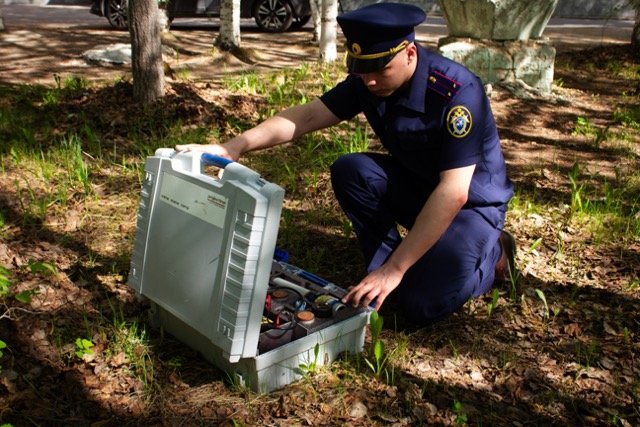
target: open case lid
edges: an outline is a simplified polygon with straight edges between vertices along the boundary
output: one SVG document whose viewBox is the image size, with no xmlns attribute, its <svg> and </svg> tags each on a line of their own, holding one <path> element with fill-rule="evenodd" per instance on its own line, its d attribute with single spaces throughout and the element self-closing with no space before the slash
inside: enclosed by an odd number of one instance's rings
<svg viewBox="0 0 640 427">
<path fill-rule="evenodd" d="M 177 153 L 170 149 L 160 149 L 147 159 L 129 284 L 141 294 L 171 313 L 209 339 L 222 350 L 232 364 L 242 358 L 256 356 L 261 322 L 275 247 L 284 192 L 281 187 L 265 181 L 254 171 L 240 164 L 199 152 L 185 152 Z M 220 179 L 203 174 L 203 165 L 206 161 L 225 169 Z"/>
</svg>

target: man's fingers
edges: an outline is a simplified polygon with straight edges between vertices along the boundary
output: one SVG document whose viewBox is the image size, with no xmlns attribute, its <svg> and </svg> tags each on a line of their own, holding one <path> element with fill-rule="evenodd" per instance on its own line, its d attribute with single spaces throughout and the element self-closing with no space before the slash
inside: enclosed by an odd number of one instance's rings
<svg viewBox="0 0 640 427">
<path fill-rule="evenodd" d="M 372 307 L 376 309 L 376 310 L 380 308 L 380 307 L 384 301 L 385 297 L 381 292 L 369 292 L 366 299 L 362 302 L 361 306 L 366 307 Z"/>
<path fill-rule="evenodd" d="M 175 146 L 175 150 L 180 152 L 181 151 L 191 151 L 193 144 L 187 144 L 183 145 L 177 145 Z"/>
<path fill-rule="evenodd" d="M 386 298 L 386 296 L 384 296 L 381 294 L 380 293 L 377 297 L 372 300 L 372 301 L 374 304 L 375 305 L 371 306 L 377 310 L 379 310 L 383 304 Z"/>
<path fill-rule="evenodd" d="M 342 299 L 343 303 L 349 303 L 355 307 L 359 305 L 361 300 L 364 286 L 361 284 L 351 288 L 347 294 Z"/>
<path fill-rule="evenodd" d="M 375 286 L 371 284 L 361 284 L 355 287 L 350 288 L 349 292 L 343 297 L 342 302 L 345 303 L 349 303 L 355 307 L 366 307 L 370 305 L 372 301 L 380 298 L 377 290 Z"/>
</svg>

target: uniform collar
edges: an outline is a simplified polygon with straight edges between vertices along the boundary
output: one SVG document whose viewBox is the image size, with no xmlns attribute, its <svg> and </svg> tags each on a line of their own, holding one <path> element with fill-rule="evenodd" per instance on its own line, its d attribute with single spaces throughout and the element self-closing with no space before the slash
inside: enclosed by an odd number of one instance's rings
<svg viewBox="0 0 640 427">
<path fill-rule="evenodd" d="M 418 55 L 418 62 L 416 68 L 407 88 L 403 91 L 397 99 L 394 105 L 400 105 L 404 107 L 415 111 L 419 113 L 425 113 L 425 101 L 428 78 L 428 69 L 427 50 L 416 44 Z"/>
</svg>

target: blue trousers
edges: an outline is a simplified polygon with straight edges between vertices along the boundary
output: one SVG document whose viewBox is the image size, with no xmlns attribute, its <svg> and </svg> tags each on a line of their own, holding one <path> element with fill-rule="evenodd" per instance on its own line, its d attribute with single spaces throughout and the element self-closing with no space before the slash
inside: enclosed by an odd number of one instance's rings
<svg viewBox="0 0 640 427">
<path fill-rule="evenodd" d="M 499 240 L 500 230 L 492 225 L 475 209 L 462 209 L 436 244 L 425 253 L 406 273 L 400 284 L 387 299 L 411 320 L 419 324 L 428 324 L 442 319 L 460 308 L 469 299 L 490 291 L 494 278 L 494 268 L 501 255 Z M 382 265 L 401 242 L 398 225 L 410 229 L 429 196 L 429 191 L 420 186 L 420 182 L 406 172 L 391 156 L 374 153 L 357 153 L 340 156 L 331 167 L 331 176 L 334 192 L 341 207 L 352 223 L 370 273 Z M 504 220 L 504 210 L 501 214 L 500 225 Z"/>
</svg>

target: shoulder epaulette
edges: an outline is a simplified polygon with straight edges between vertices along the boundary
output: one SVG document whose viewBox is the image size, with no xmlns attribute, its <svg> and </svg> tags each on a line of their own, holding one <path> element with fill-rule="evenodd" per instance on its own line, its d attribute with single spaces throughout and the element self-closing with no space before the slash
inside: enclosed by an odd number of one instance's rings
<svg viewBox="0 0 640 427">
<path fill-rule="evenodd" d="M 460 83 L 452 79 L 440 72 L 433 70 L 429 75 L 428 79 L 429 81 L 427 90 L 430 90 L 447 99 L 448 100 L 454 97 L 457 93 L 461 86 Z"/>
</svg>

